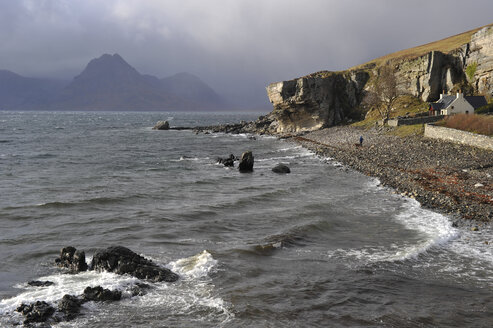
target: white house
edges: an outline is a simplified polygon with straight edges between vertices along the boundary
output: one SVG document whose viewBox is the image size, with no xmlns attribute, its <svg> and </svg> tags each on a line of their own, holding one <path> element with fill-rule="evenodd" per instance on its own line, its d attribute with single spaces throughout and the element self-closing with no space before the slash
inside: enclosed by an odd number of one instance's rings
<svg viewBox="0 0 493 328">
<path fill-rule="evenodd" d="M 430 114 L 435 115 L 450 115 L 462 113 L 469 114 L 473 114 L 475 109 L 483 106 L 487 104 L 486 99 L 482 96 L 465 96 L 459 92 L 455 96 L 451 95 L 441 94 L 439 100 L 434 103 L 430 103 Z"/>
</svg>

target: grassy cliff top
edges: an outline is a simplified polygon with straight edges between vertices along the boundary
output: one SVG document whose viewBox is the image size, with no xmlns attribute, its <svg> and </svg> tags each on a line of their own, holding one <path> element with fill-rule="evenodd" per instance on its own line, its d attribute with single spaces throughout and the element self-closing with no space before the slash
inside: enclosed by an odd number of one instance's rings
<svg viewBox="0 0 493 328">
<path fill-rule="evenodd" d="M 439 51 L 444 53 L 448 53 L 470 42 L 473 34 L 484 28 L 493 26 L 493 24 L 490 24 L 459 34 L 437 41 L 411 48 L 399 51 L 377 58 L 366 63 L 352 68 L 350 69 L 360 69 L 364 67 L 379 66 L 391 60 L 401 60 L 417 58 L 426 54 L 432 51 Z"/>
</svg>

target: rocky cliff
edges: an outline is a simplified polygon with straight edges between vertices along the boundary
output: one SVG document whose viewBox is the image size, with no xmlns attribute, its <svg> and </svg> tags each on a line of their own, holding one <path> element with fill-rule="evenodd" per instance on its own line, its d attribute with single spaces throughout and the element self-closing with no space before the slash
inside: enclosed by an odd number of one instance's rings
<svg viewBox="0 0 493 328">
<path fill-rule="evenodd" d="M 443 90 L 453 92 L 460 89 L 469 94 L 493 95 L 493 26 L 491 25 L 435 42 L 382 57 L 360 66 L 339 73 L 323 72 L 315 73 L 308 76 L 288 81 L 273 83 L 267 87 L 267 94 L 274 108 L 269 116 L 277 122 L 273 126 L 278 133 L 307 131 L 311 131 L 343 122 L 360 103 L 371 82 L 372 78 L 378 75 L 379 68 L 383 65 L 392 65 L 395 69 L 399 93 L 412 95 L 424 101 L 436 101 Z"/>
<path fill-rule="evenodd" d="M 269 84 L 267 92 L 274 109 L 270 116 L 277 121 L 276 132 L 280 133 L 310 131 L 340 123 L 347 117 L 349 112 L 361 102 L 363 89 L 369 78 L 369 73 L 362 71 L 354 71 L 339 73 L 323 72 L 293 80 Z"/>
</svg>

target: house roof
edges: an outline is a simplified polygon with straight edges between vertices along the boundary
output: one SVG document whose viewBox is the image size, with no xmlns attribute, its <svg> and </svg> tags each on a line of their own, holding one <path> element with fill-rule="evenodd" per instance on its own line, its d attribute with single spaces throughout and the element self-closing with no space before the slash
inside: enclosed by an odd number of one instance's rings
<svg viewBox="0 0 493 328">
<path fill-rule="evenodd" d="M 443 98 L 439 99 L 437 102 L 433 103 L 430 104 L 433 110 L 440 110 L 448 107 L 456 98 L 456 96 L 448 95 L 444 95 Z"/>
<path fill-rule="evenodd" d="M 487 102 L 484 96 L 465 96 L 464 98 L 476 109 L 483 106 L 487 105 Z"/>
<path fill-rule="evenodd" d="M 434 110 L 439 110 L 447 108 L 457 97 L 454 95 L 443 95 L 442 99 L 440 99 L 436 102 L 434 103 L 430 103 L 431 109 Z M 487 102 L 484 96 L 465 96 L 464 99 L 471 104 L 471 106 L 475 109 L 487 105 Z"/>
</svg>

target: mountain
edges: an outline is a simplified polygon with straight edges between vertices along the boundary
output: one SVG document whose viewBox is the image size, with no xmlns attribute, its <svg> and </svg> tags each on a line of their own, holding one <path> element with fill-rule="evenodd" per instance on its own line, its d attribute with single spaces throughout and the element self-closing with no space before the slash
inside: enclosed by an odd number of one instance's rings
<svg viewBox="0 0 493 328">
<path fill-rule="evenodd" d="M 178 96 L 198 103 L 203 102 L 211 104 L 220 104 L 225 105 L 224 100 L 210 87 L 196 76 L 185 72 L 183 72 L 160 80 L 162 88 Z"/>
<path fill-rule="evenodd" d="M 0 109 L 47 109 L 58 96 L 61 90 L 69 83 L 65 81 L 50 79 L 27 78 L 6 70 L 0 70 Z"/>
<path fill-rule="evenodd" d="M 373 82 L 377 79 L 383 66 L 391 66 L 395 71 L 397 86 L 400 94 L 412 96 L 424 102 L 436 101 L 442 92 L 451 93 L 461 90 L 467 95 L 480 95 L 493 96 L 493 24 L 491 24 L 438 41 L 390 54 L 344 71 L 337 72 L 321 71 L 299 78 L 270 84 L 267 88 L 267 94 L 274 108 L 268 117 L 275 123 L 272 125 L 276 132 L 287 132 L 310 131 L 338 124 L 350 118 L 357 113 L 365 94 L 371 90 Z"/>
<path fill-rule="evenodd" d="M 220 110 L 225 108 L 225 103 L 211 88 L 197 77 L 188 73 L 181 73 L 168 78 L 160 79 L 151 75 L 143 75 L 130 65 L 118 54 L 105 54 L 100 57 L 90 61 L 82 72 L 71 81 L 63 84 L 47 80 L 23 78 L 11 72 L 2 74 L 0 70 L 0 95 L 7 94 L 6 98 L 0 101 L 1 109 L 43 109 L 66 110 L 164 110 L 169 111 Z"/>
</svg>

